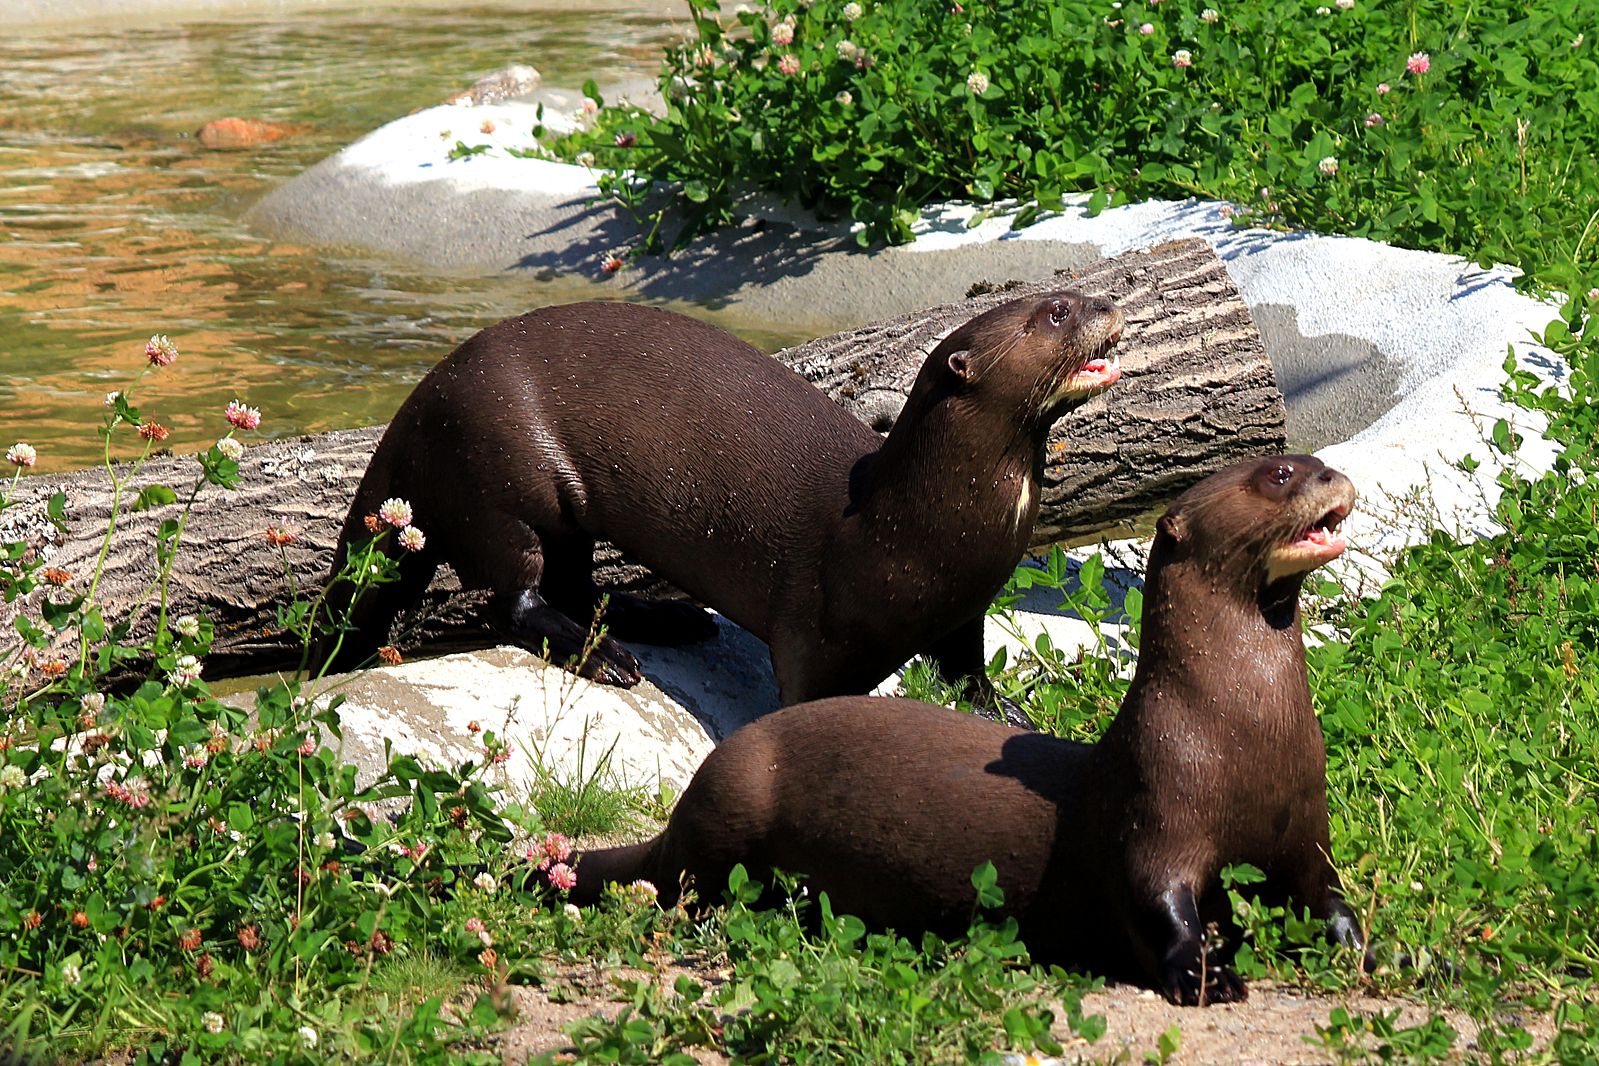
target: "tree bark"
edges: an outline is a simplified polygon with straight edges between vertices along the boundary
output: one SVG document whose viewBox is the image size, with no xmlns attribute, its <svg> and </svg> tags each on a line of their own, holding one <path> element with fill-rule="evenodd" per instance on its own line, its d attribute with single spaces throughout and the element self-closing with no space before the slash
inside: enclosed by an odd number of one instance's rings
<svg viewBox="0 0 1599 1066">
<path fill-rule="evenodd" d="M 776 354 L 846 408 L 886 432 L 927 352 L 962 321 L 1006 300 L 1065 286 L 1116 300 L 1129 324 L 1121 344 L 1122 382 L 1061 420 L 1052 434 L 1034 543 L 1078 542 L 1127 529 L 1198 479 L 1240 458 L 1283 448 L 1285 411 L 1266 355 L 1242 299 L 1208 244 L 1193 239 L 1107 259 L 1083 271 L 1042 283 L 976 284 L 967 300 L 829 336 Z M 212 678 L 288 668 L 298 662 L 299 648 L 282 630 L 277 614 L 297 594 L 314 594 L 328 573 L 339 528 L 382 426 L 255 444 L 241 462 L 241 489 L 230 493 L 208 486 L 194 502 L 168 588 L 168 615 L 203 614 L 213 619 L 217 636 L 205 670 Z M 39 589 L 17 603 L 0 605 L 0 622 L 8 633 L 19 610 L 38 620 L 40 596 L 88 590 L 113 504 L 113 481 L 104 469 L 24 478 L 11 507 L 0 513 L 0 543 L 26 539 L 53 565 L 74 575 L 65 590 Z M 148 638 L 156 615 L 156 529 L 178 513 L 200 470 L 194 456 L 153 458 L 123 489 L 123 508 L 148 483 L 166 484 L 177 490 L 181 503 L 120 514 L 96 595 L 109 620 L 138 614 L 131 640 Z M 463 594 L 446 568 L 398 640 L 402 648 L 466 647 L 494 642 L 483 621 L 482 594 Z M 678 593 L 606 544 L 596 554 L 597 580 L 609 587 L 653 596 Z M 57 490 L 65 493 L 70 531 L 58 536 L 44 518 L 46 501 Z M 281 552 L 264 538 L 268 524 L 291 529 L 299 536 Z M 52 654 L 68 654 L 64 640 Z M 0 666 L 13 655 L 0 650 Z"/>
</svg>

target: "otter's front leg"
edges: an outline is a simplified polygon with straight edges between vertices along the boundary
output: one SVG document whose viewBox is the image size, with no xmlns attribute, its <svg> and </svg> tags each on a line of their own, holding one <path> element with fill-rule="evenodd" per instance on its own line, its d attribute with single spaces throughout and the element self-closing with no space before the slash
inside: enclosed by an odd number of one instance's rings
<svg viewBox="0 0 1599 1066">
<path fill-rule="evenodd" d="M 642 681 L 643 675 L 636 658 L 609 635 L 593 636 L 586 627 L 569 618 L 549 605 L 532 589 L 524 589 L 515 593 L 508 608 L 508 633 L 516 642 L 555 664 L 592 680 L 621 687 L 631 687 Z"/>
<path fill-rule="evenodd" d="M 1145 924 L 1150 931 L 1160 990 L 1173 1004 L 1191 1006 L 1244 1001 L 1248 990 L 1241 978 L 1214 953 L 1207 948 L 1204 926 L 1191 885 L 1177 884 L 1168 888 L 1150 905 Z"/>
</svg>

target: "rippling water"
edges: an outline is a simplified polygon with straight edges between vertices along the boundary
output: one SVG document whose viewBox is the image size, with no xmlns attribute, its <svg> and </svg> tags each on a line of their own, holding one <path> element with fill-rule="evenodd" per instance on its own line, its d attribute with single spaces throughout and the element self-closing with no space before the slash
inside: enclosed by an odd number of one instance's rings
<svg viewBox="0 0 1599 1066">
<path fill-rule="evenodd" d="M 517 61 L 537 66 L 548 84 L 576 85 L 589 76 L 651 75 L 670 27 L 657 17 L 611 13 L 586 15 L 469 7 L 405 8 L 387 12 L 322 12 L 51 35 L 10 32 L 0 40 L 0 400 L 0 447 L 25 439 L 39 447 L 41 469 L 71 469 L 98 462 L 102 396 L 139 375 L 144 342 L 152 332 L 169 333 L 183 353 L 178 363 L 141 381 L 135 399 L 145 414 L 171 427 L 174 451 L 197 450 L 224 430 L 219 411 L 234 395 L 264 409 L 264 433 L 310 432 L 386 421 L 426 368 L 477 328 L 531 306 L 603 293 L 593 281 L 455 277 L 364 257 L 343 257 L 261 239 L 238 222 L 241 213 L 266 190 L 388 120 L 434 103 L 483 74 Z M 305 132 L 277 145 L 237 152 L 204 151 L 191 134 L 209 119 L 234 115 L 304 124 Z M 768 347 L 796 338 L 754 336 Z"/>
</svg>

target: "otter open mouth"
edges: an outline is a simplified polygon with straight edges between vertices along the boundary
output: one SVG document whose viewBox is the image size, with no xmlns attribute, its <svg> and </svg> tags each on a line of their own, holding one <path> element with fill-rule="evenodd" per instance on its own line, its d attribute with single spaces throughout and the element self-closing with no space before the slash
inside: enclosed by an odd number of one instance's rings
<svg viewBox="0 0 1599 1066">
<path fill-rule="evenodd" d="M 1086 399 L 1108 388 L 1119 380 L 1122 373 L 1116 348 L 1121 336 L 1121 329 L 1117 328 L 1107 338 L 1093 357 L 1086 361 L 1082 367 L 1065 378 L 1052 397 L 1057 402 L 1069 398 Z"/>
<path fill-rule="evenodd" d="M 1272 579 L 1291 573 L 1303 573 L 1323 565 L 1342 554 L 1347 547 L 1347 541 L 1338 530 L 1348 513 L 1348 507 L 1340 506 L 1330 509 L 1287 541 L 1272 549 L 1269 568 Z"/>
</svg>

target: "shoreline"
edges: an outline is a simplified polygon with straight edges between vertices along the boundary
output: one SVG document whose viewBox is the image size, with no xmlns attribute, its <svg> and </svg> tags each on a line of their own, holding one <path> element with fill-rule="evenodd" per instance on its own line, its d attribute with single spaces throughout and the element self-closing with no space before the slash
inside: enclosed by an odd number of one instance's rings
<svg viewBox="0 0 1599 1066">
<path fill-rule="evenodd" d="M 287 18 L 306 12 L 378 14 L 373 6 L 354 0 L 135 0 L 8 0 L 7 25 L 13 30 L 29 34 L 73 33 L 83 21 L 92 20 L 97 28 L 158 25 L 164 23 L 272 16 Z M 683 5 L 679 0 L 586 0 L 586 10 L 597 12 L 626 12 L 656 14 L 663 19 L 682 15 Z M 480 6 L 531 11 L 568 11 L 571 5 L 555 0 L 478 0 Z M 445 7 L 439 0 L 384 0 L 381 9 L 420 9 Z"/>
</svg>

